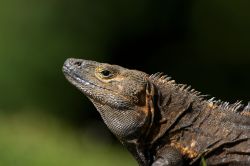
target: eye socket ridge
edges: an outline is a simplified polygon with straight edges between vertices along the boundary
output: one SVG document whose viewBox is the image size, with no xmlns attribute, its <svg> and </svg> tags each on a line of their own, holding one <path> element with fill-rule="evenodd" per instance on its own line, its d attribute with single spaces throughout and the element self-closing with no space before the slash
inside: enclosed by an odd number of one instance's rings
<svg viewBox="0 0 250 166">
<path fill-rule="evenodd" d="M 114 77 L 116 74 L 116 70 L 115 72 L 112 68 L 108 68 L 106 67 L 104 68 L 98 68 L 97 70 L 99 78 L 100 77 L 106 79 L 110 79 Z"/>
</svg>

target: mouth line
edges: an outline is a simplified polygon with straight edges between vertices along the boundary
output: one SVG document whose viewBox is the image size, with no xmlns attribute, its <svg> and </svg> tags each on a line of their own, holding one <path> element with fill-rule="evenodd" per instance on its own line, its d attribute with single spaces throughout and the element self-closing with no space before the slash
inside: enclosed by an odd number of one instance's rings
<svg viewBox="0 0 250 166">
<path fill-rule="evenodd" d="M 75 86 L 79 86 L 79 88 L 80 88 L 86 92 L 88 91 L 84 89 L 87 88 L 84 86 L 95 88 L 106 90 L 114 92 L 113 90 L 99 86 L 89 81 L 87 81 L 84 79 L 80 78 L 77 74 L 71 72 L 73 71 L 71 70 L 66 66 L 63 66 L 63 71 L 66 76 L 67 77 L 71 80 L 68 80 L 73 84 L 75 84 Z"/>
<path fill-rule="evenodd" d="M 105 98 L 107 98 L 109 96 L 112 98 L 114 98 L 114 96 L 118 96 L 127 102 L 130 103 L 130 99 L 124 96 L 121 96 L 117 91 L 98 85 L 79 76 L 74 70 L 67 66 L 63 65 L 63 69 L 62 69 L 65 76 L 70 83 L 77 88 L 88 97 L 88 98 L 93 99 L 97 102 L 104 105 L 108 103 L 104 101 L 106 101 Z M 85 70 L 85 74 L 87 74 L 91 75 L 91 73 L 86 71 Z M 130 107 L 128 106 L 122 106 L 120 107 L 128 108 Z"/>
</svg>

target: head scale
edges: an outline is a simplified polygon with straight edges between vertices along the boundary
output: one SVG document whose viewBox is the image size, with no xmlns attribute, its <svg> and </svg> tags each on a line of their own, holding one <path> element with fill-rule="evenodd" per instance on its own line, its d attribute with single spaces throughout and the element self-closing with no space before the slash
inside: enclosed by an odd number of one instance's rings
<svg viewBox="0 0 250 166">
<path fill-rule="evenodd" d="M 149 100 L 152 100 L 153 86 L 148 81 L 148 74 L 135 70 L 131 70 L 115 65 L 111 65 L 103 63 L 100 63 L 93 61 L 70 58 L 66 60 L 63 67 L 63 71 L 67 79 L 89 98 L 93 103 L 102 117 L 104 121 L 111 131 L 121 140 L 134 140 L 138 139 L 146 134 L 150 127 L 148 126 L 152 123 L 153 109 L 152 101 L 150 106 Z"/>
</svg>

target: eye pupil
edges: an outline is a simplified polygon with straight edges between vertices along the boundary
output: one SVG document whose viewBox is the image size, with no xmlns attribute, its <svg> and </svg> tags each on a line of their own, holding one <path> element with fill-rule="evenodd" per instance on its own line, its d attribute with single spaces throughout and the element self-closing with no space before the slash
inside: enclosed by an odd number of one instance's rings
<svg viewBox="0 0 250 166">
<path fill-rule="evenodd" d="M 111 72 L 107 70 L 103 70 L 102 72 L 101 70 L 101 74 L 106 77 L 110 76 L 111 74 Z"/>
</svg>

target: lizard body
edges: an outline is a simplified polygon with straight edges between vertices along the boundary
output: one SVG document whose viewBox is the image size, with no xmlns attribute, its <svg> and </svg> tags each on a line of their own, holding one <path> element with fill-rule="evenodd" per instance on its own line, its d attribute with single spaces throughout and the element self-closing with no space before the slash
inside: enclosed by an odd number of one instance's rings
<svg viewBox="0 0 250 166">
<path fill-rule="evenodd" d="M 97 109 L 105 123 L 111 131 L 128 149 L 136 159 L 140 166 L 163 166 L 198 165 L 202 157 L 206 160 L 207 165 L 250 165 L 250 103 L 245 107 L 239 102 L 232 104 L 226 102 L 216 101 L 213 99 L 207 100 L 198 92 L 185 85 L 176 83 L 168 77 L 158 73 L 151 76 L 141 71 L 127 69 L 120 66 L 86 60 L 69 58 L 65 63 L 63 67 L 63 71 L 67 79 L 90 99 Z"/>
</svg>

